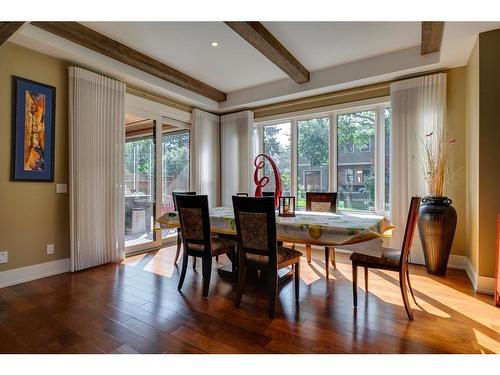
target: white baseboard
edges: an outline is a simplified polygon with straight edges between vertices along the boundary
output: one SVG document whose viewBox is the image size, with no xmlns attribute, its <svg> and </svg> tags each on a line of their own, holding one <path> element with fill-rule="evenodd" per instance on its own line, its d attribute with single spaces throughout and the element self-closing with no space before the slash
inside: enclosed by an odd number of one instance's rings
<svg viewBox="0 0 500 375">
<path fill-rule="evenodd" d="M 492 277 L 478 276 L 477 283 L 477 287 L 475 288 L 475 292 L 484 294 L 493 295 L 495 294 L 495 287 L 496 279 Z"/>
<path fill-rule="evenodd" d="M 478 275 L 472 264 L 468 258 L 466 258 L 466 269 L 467 275 L 472 284 L 473 288 L 476 293 L 488 294 L 489 295 L 494 295 L 495 287 L 495 282 L 496 282 L 495 278 Z"/>
<path fill-rule="evenodd" d="M 466 258 L 466 272 L 468 277 L 471 282 L 472 286 L 474 290 L 477 290 L 477 274 L 469 258 Z"/>
<path fill-rule="evenodd" d="M 448 261 L 448 268 L 458 269 L 462 270 L 466 270 L 466 262 L 467 258 L 466 256 L 451 254 Z"/>
<path fill-rule="evenodd" d="M 0 288 L 9 286 L 42 278 L 70 271 L 70 258 L 61 259 L 53 261 L 14 269 L 0 272 Z"/>
</svg>

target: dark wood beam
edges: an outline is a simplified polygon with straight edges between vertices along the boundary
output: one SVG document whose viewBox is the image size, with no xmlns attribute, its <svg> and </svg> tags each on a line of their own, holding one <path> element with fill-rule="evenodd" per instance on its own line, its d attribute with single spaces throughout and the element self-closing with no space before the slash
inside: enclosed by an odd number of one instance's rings
<svg viewBox="0 0 500 375">
<path fill-rule="evenodd" d="M 259 22 L 224 22 L 231 28 L 266 57 L 298 83 L 304 83 L 309 81 L 310 77 L 310 73 L 267 29 Z"/>
<path fill-rule="evenodd" d="M 444 22 L 421 22 L 421 55 L 423 55 L 435 52 L 439 52 L 441 47 L 442 38 L 444 26 Z"/>
<path fill-rule="evenodd" d="M 0 21 L 0 45 L 1 45 L 9 39 L 24 23 L 25 22 L 6 22 Z"/>
<path fill-rule="evenodd" d="M 226 94 L 219 90 L 171 67 L 125 45 L 76 22 L 31 22 L 32 25 L 71 41 L 82 46 L 160 78 L 191 91 L 219 102 L 226 100 Z"/>
</svg>

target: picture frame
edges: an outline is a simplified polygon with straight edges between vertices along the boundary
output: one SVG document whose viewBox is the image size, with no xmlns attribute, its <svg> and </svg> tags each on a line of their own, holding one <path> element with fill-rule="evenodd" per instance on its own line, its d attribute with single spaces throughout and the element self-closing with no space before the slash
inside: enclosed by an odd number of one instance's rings
<svg viewBox="0 0 500 375">
<path fill-rule="evenodd" d="M 51 86 L 16 76 L 12 76 L 12 110 L 11 181 L 27 181 L 50 182 L 54 181 L 55 112 L 56 88 Z"/>
</svg>

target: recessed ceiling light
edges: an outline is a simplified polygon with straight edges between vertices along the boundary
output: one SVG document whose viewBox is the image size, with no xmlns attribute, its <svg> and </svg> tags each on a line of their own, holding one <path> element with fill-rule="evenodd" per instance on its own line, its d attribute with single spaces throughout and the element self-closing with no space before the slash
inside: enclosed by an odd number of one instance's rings
<svg viewBox="0 0 500 375">
<path fill-rule="evenodd" d="M 216 41 L 213 41 L 210 43 L 212 47 L 216 47 L 220 44 Z"/>
</svg>

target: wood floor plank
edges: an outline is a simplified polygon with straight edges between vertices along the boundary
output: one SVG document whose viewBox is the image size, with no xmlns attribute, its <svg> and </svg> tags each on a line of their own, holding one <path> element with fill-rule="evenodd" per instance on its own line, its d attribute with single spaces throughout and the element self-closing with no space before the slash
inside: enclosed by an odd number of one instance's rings
<svg viewBox="0 0 500 375">
<path fill-rule="evenodd" d="M 148 254 L 130 258 L 121 264 L 110 264 L 74 273 L 67 273 L 0 289 L 0 353 L 500 353 L 500 309 L 494 307 L 492 296 L 475 295 L 464 271 L 449 269 L 446 277 L 429 276 L 423 267 L 411 265 L 411 277 L 418 305 L 411 300 L 415 321 L 408 321 L 402 302 L 396 274 L 387 271 L 370 271 L 370 289 L 367 294 L 360 279 L 358 308 L 355 313 L 352 306 L 352 279 L 350 262 L 346 254 L 337 253 L 337 269 L 330 268 L 330 278 L 325 280 L 323 253 L 320 249 L 313 251 L 313 262 L 308 265 L 304 258 L 301 265 L 300 302 L 295 304 L 292 282 L 280 290 L 276 320 L 267 317 L 267 295 L 265 287 L 248 283 L 240 308 L 234 306 L 235 284 L 217 275 L 216 269 L 229 261 L 224 256 L 214 266 L 208 298 L 202 298 L 202 270 L 194 271 L 189 267 L 181 294 L 177 290 L 179 268 L 173 262 L 175 248 L 169 247 Z"/>
</svg>

